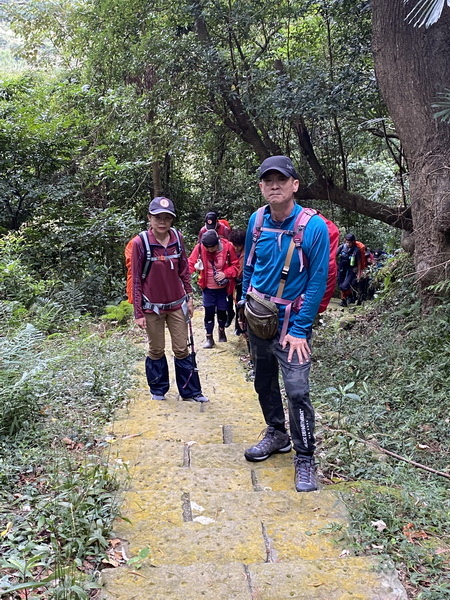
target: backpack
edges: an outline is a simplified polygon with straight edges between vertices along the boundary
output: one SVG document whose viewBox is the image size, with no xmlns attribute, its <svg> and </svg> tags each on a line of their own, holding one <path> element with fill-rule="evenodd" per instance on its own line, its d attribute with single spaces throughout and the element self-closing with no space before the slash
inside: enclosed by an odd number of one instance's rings
<svg viewBox="0 0 450 600">
<path fill-rule="evenodd" d="M 354 242 L 358 248 L 360 252 L 360 270 L 363 271 L 367 267 L 366 246 L 362 242 L 358 241 Z"/>
<path fill-rule="evenodd" d="M 334 293 L 336 283 L 337 271 L 336 254 L 339 243 L 339 230 L 335 223 L 325 217 L 317 210 L 310 208 L 303 208 L 296 219 L 293 230 L 284 231 L 284 234 L 292 236 L 299 255 L 300 267 L 300 273 L 309 261 L 302 249 L 303 236 L 304 230 L 312 216 L 317 215 L 325 222 L 329 233 L 330 249 L 328 274 L 326 288 L 317 313 L 321 313 L 325 311 Z M 280 232 L 279 229 L 266 228 L 262 226 L 264 217 L 264 213 L 267 205 L 258 208 L 256 216 L 253 231 L 252 244 L 246 264 L 251 265 L 255 249 L 256 243 L 260 236 L 262 231 L 273 231 Z"/>
<path fill-rule="evenodd" d="M 223 224 L 225 226 L 231 231 L 232 229 L 232 227 L 228 220 L 224 219 L 218 219 L 218 222 Z"/>
<path fill-rule="evenodd" d="M 160 256 L 156 257 L 152 256 L 151 245 L 148 238 L 147 231 L 143 231 L 138 234 L 144 246 L 146 253 L 146 257 L 142 271 L 142 279 L 144 282 L 150 270 L 151 263 L 156 260 L 168 260 L 181 257 L 182 251 L 182 245 L 179 233 L 177 229 L 173 227 L 169 228 L 175 235 L 177 242 L 177 248 L 178 252 L 174 254 L 166 256 Z M 131 261 L 132 253 L 133 239 L 128 242 L 125 248 L 126 284 L 126 293 L 128 302 L 133 304 L 133 295 L 132 272 Z"/>
</svg>

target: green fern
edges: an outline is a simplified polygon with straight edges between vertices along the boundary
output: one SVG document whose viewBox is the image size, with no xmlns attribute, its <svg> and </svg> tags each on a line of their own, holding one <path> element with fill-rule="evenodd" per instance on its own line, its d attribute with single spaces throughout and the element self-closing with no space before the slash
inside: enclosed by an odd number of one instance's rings
<svg viewBox="0 0 450 600">
<path fill-rule="evenodd" d="M 126 324 L 131 318 L 133 314 L 133 306 L 126 301 L 122 301 L 117 305 L 106 305 L 105 310 L 106 314 L 102 315 L 101 318 L 103 320 L 115 321 L 120 324 Z"/>
<path fill-rule="evenodd" d="M 441 294 L 445 296 L 450 297 L 450 279 L 449 279 L 438 282 L 437 284 L 432 285 L 427 288 L 427 290 L 434 293 L 438 295 L 442 295 Z"/>
<path fill-rule="evenodd" d="M 450 90 L 446 90 L 445 92 L 438 94 L 442 99 L 431 106 L 434 108 L 441 109 L 433 115 L 435 118 L 450 123 Z"/>
</svg>

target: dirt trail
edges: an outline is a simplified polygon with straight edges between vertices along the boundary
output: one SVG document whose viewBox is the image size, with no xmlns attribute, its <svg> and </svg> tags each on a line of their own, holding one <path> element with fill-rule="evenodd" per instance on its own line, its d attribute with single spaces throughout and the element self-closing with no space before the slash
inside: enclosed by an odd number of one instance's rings
<svg viewBox="0 0 450 600">
<path fill-rule="evenodd" d="M 337 541 L 340 536 L 338 529 L 347 525 L 346 509 L 331 485 L 307 494 L 295 493 L 293 483 L 293 454 L 277 455 L 262 463 L 248 463 L 243 456 L 244 448 L 256 441 L 264 426 L 252 383 L 247 381 L 240 355 L 245 353 L 245 342 L 228 330 L 229 342 L 216 345 L 212 350 L 200 349 L 203 336 L 202 311 L 198 310 L 194 319 L 197 356 L 204 393 L 211 399 L 207 405 L 180 401 L 173 381 L 165 403 L 150 400 L 142 363 L 139 389 L 135 392 L 129 407 L 114 425 L 116 443 L 112 445 L 112 460 L 126 461 L 131 479 L 123 496 L 123 515 L 130 521 L 118 520 L 115 533 L 126 542 L 128 555 L 134 557 L 142 548 L 150 548 L 150 554 L 140 568 L 125 566 L 103 571 L 104 600 L 406 600 L 407 596 L 393 569 L 378 570 L 380 559 L 350 556 Z"/>
</svg>

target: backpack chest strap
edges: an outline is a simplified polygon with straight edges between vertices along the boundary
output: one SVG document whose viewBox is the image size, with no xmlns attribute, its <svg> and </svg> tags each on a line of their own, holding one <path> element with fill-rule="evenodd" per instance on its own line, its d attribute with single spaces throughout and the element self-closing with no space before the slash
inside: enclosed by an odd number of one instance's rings
<svg viewBox="0 0 450 600">
<path fill-rule="evenodd" d="M 168 255 L 150 256 L 152 257 L 148 260 L 155 261 L 165 261 L 175 259 L 180 257 L 181 255 L 181 253 L 175 253 L 177 254 Z"/>
</svg>

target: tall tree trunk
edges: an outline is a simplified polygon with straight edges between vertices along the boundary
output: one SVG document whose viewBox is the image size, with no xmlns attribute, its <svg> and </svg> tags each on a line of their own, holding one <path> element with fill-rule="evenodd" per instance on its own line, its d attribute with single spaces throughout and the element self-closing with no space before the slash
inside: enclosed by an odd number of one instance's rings
<svg viewBox="0 0 450 600">
<path fill-rule="evenodd" d="M 450 124 L 434 119 L 433 104 L 450 84 L 450 7 L 444 7 L 440 20 L 428 29 L 414 27 L 404 20 L 412 5 L 405 6 L 402 0 L 373 0 L 373 46 L 377 79 L 382 93 L 402 144 L 409 167 L 410 177 L 411 210 L 413 222 L 415 247 L 414 260 L 425 306 L 436 300 L 426 290 L 427 286 L 449 277 L 450 270 Z"/>
</svg>

